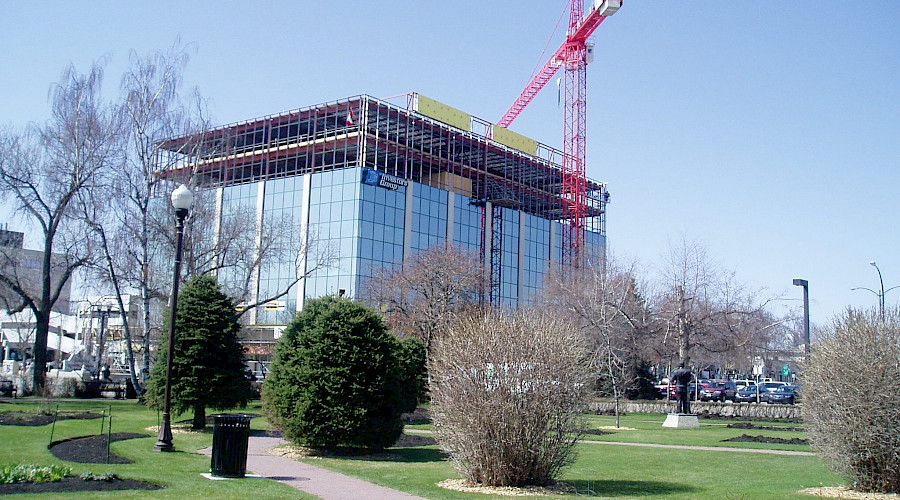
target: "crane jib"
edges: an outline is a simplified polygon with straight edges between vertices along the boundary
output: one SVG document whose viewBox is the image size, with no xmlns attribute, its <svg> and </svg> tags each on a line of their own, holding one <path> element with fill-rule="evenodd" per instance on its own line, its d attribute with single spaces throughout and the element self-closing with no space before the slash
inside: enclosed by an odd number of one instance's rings
<svg viewBox="0 0 900 500">
<path fill-rule="evenodd" d="M 595 0 L 592 9 L 573 32 L 553 54 L 538 73 L 533 77 L 519 96 L 496 124 L 507 128 L 550 80 L 563 64 L 566 59 L 567 48 L 570 44 L 575 43 L 583 47 L 586 41 L 606 18 L 616 12 L 622 6 L 622 0 Z"/>
</svg>

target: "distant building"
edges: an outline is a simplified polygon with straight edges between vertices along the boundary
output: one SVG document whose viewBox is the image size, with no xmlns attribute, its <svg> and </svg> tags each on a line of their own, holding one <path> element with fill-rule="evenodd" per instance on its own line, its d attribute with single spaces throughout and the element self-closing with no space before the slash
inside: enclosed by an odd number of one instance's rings
<svg viewBox="0 0 900 500">
<path fill-rule="evenodd" d="M 43 253 L 39 251 L 24 249 L 24 233 L 9 230 L 5 227 L 0 229 L 0 273 L 7 279 L 28 292 L 31 297 L 40 297 L 41 275 Z M 35 324 L 33 313 L 29 307 L 13 314 L 8 313 L 9 309 L 15 308 L 21 304 L 21 299 L 4 280 L 0 280 L 0 329 L 2 329 L 2 358 L 21 361 L 31 357 L 34 340 Z M 64 324 L 70 311 L 71 279 L 63 288 L 59 297 L 52 310 L 50 330 L 47 343 L 48 361 L 58 360 L 71 352 L 75 344 L 72 336 L 67 333 Z M 51 265 L 63 263 L 66 257 L 54 254 Z"/>
<path fill-rule="evenodd" d="M 24 248 L 24 233 L 21 232 L 11 231 L 5 228 L 0 228 L 0 247 L 17 248 Z"/>
<path fill-rule="evenodd" d="M 43 258 L 43 251 L 24 249 L 24 233 L 13 231 L 3 228 L 0 232 L 0 272 L 3 276 L 24 289 L 33 297 L 39 297 L 42 279 L 41 274 Z M 0 308 L 5 309 L 8 304 L 11 308 L 20 302 L 18 296 L 4 281 L 0 281 Z M 64 286 L 58 300 L 54 303 L 53 311 L 68 314 L 70 310 L 71 290 L 71 279 Z M 63 267 L 65 262 L 65 255 L 53 254 L 51 261 L 51 266 Z M 57 272 L 53 277 L 59 277 Z"/>
<path fill-rule="evenodd" d="M 125 340 L 125 332 L 119 305 L 114 295 L 84 297 L 75 303 L 75 310 L 77 325 L 75 329 L 75 337 L 84 348 L 85 356 L 91 360 L 99 360 L 99 366 L 93 368 L 109 365 L 114 374 L 123 374 L 128 372 L 127 346 Z M 136 368 L 140 368 L 143 352 L 143 324 L 141 318 L 140 296 L 136 295 L 123 295 L 122 299 L 128 320 L 129 330 L 131 334 L 132 349 L 136 363 Z M 155 343 L 151 348 L 156 348 Z"/>
</svg>

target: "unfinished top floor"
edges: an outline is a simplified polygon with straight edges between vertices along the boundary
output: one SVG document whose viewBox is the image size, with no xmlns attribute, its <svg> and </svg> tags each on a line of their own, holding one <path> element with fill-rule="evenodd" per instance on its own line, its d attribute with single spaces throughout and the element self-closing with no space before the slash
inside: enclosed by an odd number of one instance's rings
<svg viewBox="0 0 900 500">
<path fill-rule="evenodd" d="M 363 95 L 233 124 L 165 141 L 158 162 L 161 175 L 181 183 L 192 177 L 194 184 L 207 189 L 345 168 L 366 167 L 394 176 L 468 196 L 474 201 L 487 201 L 552 220 L 565 220 L 573 201 L 564 191 L 563 152 L 415 93 L 400 96 L 406 102 L 398 104 Z M 605 184 L 588 179 L 585 183 L 585 214 L 593 230 L 603 232 L 604 211 L 608 196 Z"/>
</svg>

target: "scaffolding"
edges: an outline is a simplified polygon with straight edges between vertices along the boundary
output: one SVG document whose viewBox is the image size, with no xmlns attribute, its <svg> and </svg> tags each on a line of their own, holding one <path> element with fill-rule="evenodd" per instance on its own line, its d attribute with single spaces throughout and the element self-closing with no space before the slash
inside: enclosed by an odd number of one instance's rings
<svg viewBox="0 0 900 500">
<path fill-rule="evenodd" d="M 565 180 L 563 152 L 431 100 L 415 93 L 400 95 L 402 102 L 397 103 L 362 95 L 225 126 L 197 134 L 171 139 L 163 143 L 157 165 L 164 166 L 160 176 L 176 182 L 185 182 L 189 179 L 200 188 L 213 188 L 346 168 L 366 167 L 408 180 L 464 195 L 485 211 L 489 202 L 496 214 L 483 213 L 482 221 L 489 225 L 490 242 L 483 240 L 485 255 L 499 255 L 500 239 L 499 215 L 505 207 L 566 224 L 576 224 L 585 230 L 605 235 L 605 208 L 609 198 L 606 184 L 587 179 L 575 197 L 584 211 L 572 215 L 573 195 Z M 498 272 L 491 275 L 492 288 L 499 287 L 499 265 Z"/>
</svg>

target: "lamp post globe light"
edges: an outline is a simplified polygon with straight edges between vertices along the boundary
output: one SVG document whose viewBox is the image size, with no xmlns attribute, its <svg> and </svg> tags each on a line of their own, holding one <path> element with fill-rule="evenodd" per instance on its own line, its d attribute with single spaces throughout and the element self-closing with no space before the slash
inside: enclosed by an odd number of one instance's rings
<svg viewBox="0 0 900 500">
<path fill-rule="evenodd" d="M 175 209 L 176 227 L 176 242 L 170 315 L 167 360 L 162 421 L 158 435 L 158 440 L 154 446 L 154 450 L 170 452 L 175 450 L 172 441 L 172 437 L 170 413 L 172 373 L 172 367 L 174 355 L 176 310 L 181 268 L 183 235 L 184 231 L 184 222 L 189 213 L 193 199 L 193 193 L 183 184 L 174 190 L 171 196 L 172 205 Z"/>
</svg>

